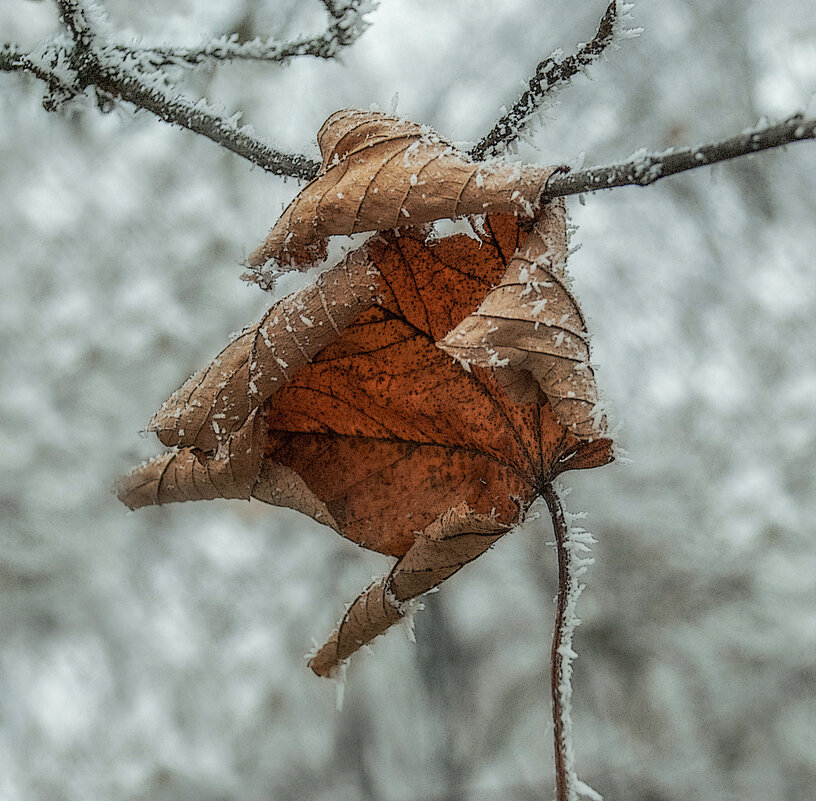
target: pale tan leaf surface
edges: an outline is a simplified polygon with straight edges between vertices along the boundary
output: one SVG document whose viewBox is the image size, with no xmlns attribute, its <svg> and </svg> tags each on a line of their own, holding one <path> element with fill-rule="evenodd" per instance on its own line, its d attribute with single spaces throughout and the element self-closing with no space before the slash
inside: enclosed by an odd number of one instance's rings
<svg viewBox="0 0 816 801">
<path fill-rule="evenodd" d="M 367 248 L 363 246 L 319 277 L 315 284 L 285 298 L 271 307 L 258 324 L 247 329 L 224 349 L 212 363 L 194 375 L 164 403 L 149 424 L 149 430 L 156 432 L 162 443 L 168 446 L 194 446 L 209 452 L 244 423 L 249 414 L 285 385 L 296 372 L 307 364 L 367 308 L 373 303 L 378 286 L 376 269 L 370 264 Z"/>
<path fill-rule="evenodd" d="M 472 366 L 493 367 L 506 390 L 517 402 L 535 401 L 535 387 L 530 378 L 534 379 L 549 400 L 557 419 L 578 437 L 590 439 L 603 435 L 603 420 L 596 420 L 598 394 L 590 359 L 589 336 L 581 310 L 569 287 L 565 266 L 567 250 L 566 210 L 562 199 L 545 204 L 538 213 L 530 234 L 514 254 L 501 281 L 488 292 L 477 310 L 462 321 L 438 343 L 438 347 L 457 359 Z"/>
<path fill-rule="evenodd" d="M 324 257 L 327 237 L 427 223 L 440 219 L 490 212 L 508 212 L 532 217 L 540 194 L 555 169 L 502 162 L 476 162 L 426 127 L 377 112 L 346 109 L 331 115 L 317 136 L 323 157 L 322 172 L 294 199 L 273 228 L 262 246 L 250 255 L 249 264 L 258 268 L 271 259 L 281 264 L 305 268 Z"/>
<path fill-rule="evenodd" d="M 252 497 L 269 504 L 293 509 L 304 514 L 342 534 L 342 529 L 331 514 L 326 505 L 308 486 L 302 477 L 292 469 L 269 460 L 264 460 L 256 483 L 252 491 Z"/>
<path fill-rule="evenodd" d="M 132 509 L 175 502 L 224 498 L 248 500 L 252 497 L 270 504 L 294 509 L 340 532 L 340 528 L 325 505 L 309 488 L 301 477 L 290 468 L 263 458 L 264 426 L 258 422 L 257 412 L 252 412 L 244 427 L 220 443 L 217 450 L 209 453 L 194 447 L 189 447 L 171 451 L 147 462 L 134 470 L 117 484 L 119 498 Z"/>
<path fill-rule="evenodd" d="M 351 605 L 338 626 L 326 642 L 309 661 L 309 666 L 318 675 L 327 677 L 357 650 L 403 619 L 408 602 L 432 589 L 490 548 L 510 528 L 491 517 L 475 513 L 464 502 L 443 514 L 418 535 L 410 549 L 396 564 L 390 573 L 367 588 Z"/>
<path fill-rule="evenodd" d="M 117 486 L 118 497 L 131 509 L 182 501 L 221 498 L 249 499 L 257 482 L 263 451 L 264 426 L 262 417 L 253 412 L 239 431 L 220 442 L 216 451 L 206 452 L 193 446 L 171 451 L 145 463 L 120 480 Z"/>
</svg>

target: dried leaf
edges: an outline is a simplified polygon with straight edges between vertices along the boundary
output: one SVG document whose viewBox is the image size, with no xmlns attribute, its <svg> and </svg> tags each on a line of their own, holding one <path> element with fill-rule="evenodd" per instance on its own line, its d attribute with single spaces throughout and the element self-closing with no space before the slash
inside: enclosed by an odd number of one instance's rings
<svg viewBox="0 0 816 801">
<path fill-rule="evenodd" d="M 347 611 L 343 619 L 327 641 L 309 661 L 309 665 L 316 674 L 328 677 L 357 650 L 401 620 L 411 608 L 408 602 L 436 587 L 468 563 L 488 550 L 509 528 L 489 516 L 479 515 L 462 503 L 442 515 L 417 536 L 407 553 L 396 564 L 388 575 L 375 582 L 357 598 Z"/>
<path fill-rule="evenodd" d="M 242 427 L 232 436 L 220 442 L 214 450 L 208 453 L 197 447 L 187 447 L 167 453 L 141 466 L 120 481 L 118 488 L 119 497 L 131 508 L 192 500 L 210 500 L 219 497 L 249 499 L 257 482 L 262 456 L 262 420 L 253 412 Z"/>
<path fill-rule="evenodd" d="M 475 162 L 426 127 L 377 112 L 346 109 L 330 116 L 317 135 L 323 159 L 321 172 L 286 209 L 262 246 L 249 256 L 250 266 L 259 267 L 271 259 L 285 265 L 307 267 L 324 257 L 327 237 L 427 223 L 435 220 L 492 211 L 531 216 L 552 169 L 501 162 Z"/>
<path fill-rule="evenodd" d="M 391 574 L 360 597 L 312 666 L 322 674 L 402 617 L 404 603 L 434 586 L 481 553 L 521 519 L 527 506 L 560 471 L 608 463 L 612 445 L 591 419 L 596 397 L 584 322 L 565 279 L 566 221 L 562 203 L 534 206 L 549 169 L 475 165 L 420 126 L 361 111 L 334 114 L 321 133 L 325 170 L 292 204 L 270 236 L 264 254 L 299 262 L 318 251 L 327 235 L 375 228 L 381 232 L 309 287 L 279 302 L 168 400 L 150 424 L 164 443 L 179 449 L 139 467 L 119 485 L 120 498 L 131 507 L 190 499 L 251 497 L 302 511 L 364 547 L 401 558 Z M 414 223 L 476 210 L 487 212 L 474 237 L 462 234 L 436 239 L 427 226 Z M 536 217 L 506 213 L 519 203 Z M 401 218 L 412 225 L 394 230 Z"/>
<path fill-rule="evenodd" d="M 309 362 L 365 309 L 374 302 L 376 270 L 371 271 L 366 249 L 362 248 L 349 255 L 341 264 L 320 276 L 316 283 L 272 306 L 257 325 L 246 329 L 215 358 L 212 363 L 194 375 L 165 402 L 149 424 L 149 430 L 156 432 L 162 443 L 168 446 L 194 446 L 206 451 L 211 450 L 245 422 L 250 413 L 286 383 L 290 377 Z"/>
<path fill-rule="evenodd" d="M 477 310 L 444 337 L 439 346 L 453 357 L 472 366 L 491 367 L 502 366 L 516 373 L 503 381 L 506 391 L 518 401 L 532 400 L 531 384 L 525 377 L 531 375 L 548 398 L 558 420 L 579 437 L 590 438 L 597 436 L 600 424 L 593 419 L 598 402 L 598 395 L 590 360 L 589 336 L 582 313 L 569 287 L 566 273 L 567 235 L 563 199 L 549 204 L 535 220 L 531 234 L 512 258 L 499 284 L 491 289 Z"/>
</svg>

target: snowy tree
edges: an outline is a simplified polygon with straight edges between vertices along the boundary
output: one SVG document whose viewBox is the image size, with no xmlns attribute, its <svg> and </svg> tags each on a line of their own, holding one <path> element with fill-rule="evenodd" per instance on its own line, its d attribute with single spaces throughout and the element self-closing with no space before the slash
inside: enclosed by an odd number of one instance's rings
<svg viewBox="0 0 816 801">
<path fill-rule="evenodd" d="M 522 2 L 503 10 L 472 3 L 389 3 L 374 11 L 355 3 L 186 3 L 170 12 L 159 3 L 106 2 L 109 21 L 92 5 L 40 3 L 13 0 L 1 10 L 3 48 L 3 215 L 3 478 L 2 603 L 4 626 L 0 798 L 528 798 L 550 794 L 551 768 L 543 762 L 548 700 L 543 677 L 555 584 L 541 524 L 531 523 L 434 598 L 417 621 L 418 648 L 385 638 L 352 677 L 344 710 L 298 666 L 306 631 L 319 636 L 332 625 L 336 601 L 382 569 L 379 561 L 292 515 L 217 502 L 204 509 L 178 507 L 125 516 L 107 489 L 128 464 L 155 451 L 131 436 L 175 384 L 216 352 L 224 336 L 258 315 L 270 297 L 237 281 L 242 262 L 298 187 L 265 172 L 308 178 L 315 162 L 311 140 L 322 119 L 344 105 L 388 107 L 398 91 L 398 112 L 479 148 L 535 69 L 554 84 L 563 54 L 541 62 L 543 51 L 591 37 L 603 8 Z M 816 203 L 812 146 L 797 146 L 674 178 L 647 190 L 616 189 L 571 206 L 582 248 L 570 260 L 594 333 L 602 384 L 624 422 L 621 437 L 633 464 L 580 478 L 571 504 L 588 509 L 599 558 L 585 595 L 575 671 L 575 731 L 584 778 L 610 798 L 809 798 L 816 785 L 814 680 L 814 442 L 813 219 Z M 573 165 L 555 192 L 578 194 L 599 185 L 579 161 L 630 166 L 601 173 L 603 186 L 656 178 L 662 165 L 716 161 L 694 142 L 747 149 L 813 136 L 812 113 L 791 120 L 814 91 L 814 29 L 804 0 L 776 4 L 709 2 L 643 5 L 635 20 L 647 33 L 594 67 L 527 127 L 518 154 L 524 161 Z M 173 130 L 136 106 L 206 136 Z M 39 107 L 43 82 L 52 116 Z M 254 129 L 231 116 L 240 108 Z"/>
</svg>

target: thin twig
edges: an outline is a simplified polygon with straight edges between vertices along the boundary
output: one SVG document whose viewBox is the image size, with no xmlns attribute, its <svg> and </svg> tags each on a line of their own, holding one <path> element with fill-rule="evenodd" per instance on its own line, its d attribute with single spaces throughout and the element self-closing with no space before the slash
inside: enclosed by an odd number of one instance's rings
<svg viewBox="0 0 816 801">
<path fill-rule="evenodd" d="M 326 32 L 317 36 L 287 41 L 256 39 L 240 43 L 235 34 L 212 40 L 197 48 L 189 48 L 166 46 L 150 47 L 116 46 L 120 53 L 131 56 L 155 68 L 178 66 L 190 68 L 234 61 L 257 61 L 283 64 L 296 57 L 309 56 L 328 60 L 336 57 L 340 50 L 353 44 L 364 33 L 368 26 L 364 16 L 372 7 L 366 0 L 352 0 L 342 4 L 321 0 L 330 18 Z"/>
<path fill-rule="evenodd" d="M 321 0 L 329 13 L 330 20 L 326 34 L 317 37 L 288 43 L 258 42 L 239 43 L 232 38 L 222 39 L 199 49 L 157 49 L 128 47 L 110 40 L 102 10 L 93 0 L 55 0 L 60 19 L 68 34 L 68 41 L 44 45 L 38 53 L 23 53 L 11 45 L 0 46 L 0 70 L 30 73 L 48 84 L 49 90 L 43 103 L 46 110 L 57 110 L 67 101 L 91 88 L 96 91 L 101 106 L 109 106 L 112 100 L 124 100 L 169 122 L 205 136 L 273 174 L 309 180 L 316 175 L 320 163 L 300 155 L 283 153 L 263 142 L 249 126 L 243 126 L 210 108 L 204 101 L 195 102 L 170 90 L 169 79 L 158 67 L 184 63 L 188 66 L 239 59 L 284 61 L 299 55 L 310 55 L 328 59 L 357 39 L 368 26 L 364 16 L 373 6 L 372 0 Z"/>
<path fill-rule="evenodd" d="M 93 27 L 85 4 L 79 0 L 55 0 L 60 20 L 69 32 L 73 40 L 78 43 L 84 39 L 88 44 L 94 37 Z"/>
<path fill-rule="evenodd" d="M 802 114 L 797 114 L 777 124 L 753 128 L 720 142 L 682 149 L 671 149 L 658 154 L 638 153 L 625 162 L 591 168 L 575 172 L 558 172 L 553 175 L 541 196 L 544 199 L 571 195 L 629 185 L 648 186 L 665 177 L 688 170 L 806 140 L 816 139 L 816 118 L 805 119 Z"/>
<path fill-rule="evenodd" d="M 618 16 L 617 1 L 612 0 L 599 23 L 598 31 L 590 42 L 582 45 L 576 54 L 558 61 L 551 56 L 539 64 L 525 91 L 510 109 L 498 121 L 490 132 L 470 150 L 470 155 L 477 161 L 496 154 L 519 136 L 520 131 L 547 98 L 568 84 L 573 77 L 600 57 L 612 40 Z"/>
<path fill-rule="evenodd" d="M 124 55 L 129 55 L 149 64 L 154 68 L 173 66 L 192 68 L 207 64 L 240 61 L 272 62 L 283 64 L 296 57 L 307 56 L 329 59 L 336 55 L 338 47 L 336 41 L 326 34 L 320 36 L 288 42 L 273 40 L 266 42 L 256 40 L 240 43 L 228 37 L 214 40 L 198 48 L 188 48 L 164 46 L 154 47 L 136 47 L 117 45 L 117 50 Z"/>
<path fill-rule="evenodd" d="M 14 45 L 5 44 L 0 47 L 0 71 L 16 71 L 29 73 L 49 84 L 55 83 L 67 92 L 73 91 L 73 87 L 61 80 L 56 74 L 34 61 L 30 54 L 17 49 Z"/>
<path fill-rule="evenodd" d="M 556 615 L 554 625 L 551 654 L 551 683 L 552 713 L 554 729 L 554 749 L 556 784 L 556 801 L 569 801 L 569 784 L 566 763 L 562 698 L 560 690 L 563 673 L 562 637 L 565 625 L 568 589 L 569 585 L 568 560 L 565 545 L 568 534 L 568 527 L 560 499 L 552 484 L 547 484 L 541 491 L 550 513 L 556 542 L 558 569 L 558 587 Z"/>
<path fill-rule="evenodd" d="M 141 82 L 123 75 L 110 87 L 114 95 L 152 113 L 167 122 L 178 125 L 208 138 L 265 170 L 279 176 L 286 176 L 308 181 L 315 177 L 320 167 L 318 162 L 299 154 L 290 154 L 279 151 L 264 143 L 249 126 L 242 126 L 209 109 L 204 103 L 194 103 L 180 94 L 171 97 L 154 87 L 147 87 Z"/>
<path fill-rule="evenodd" d="M 344 12 L 343 4 L 336 1 L 338 0 L 320 0 L 321 4 L 325 7 L 327 13 L 333 17 L 338 18 L 342 16 Z"/>
</svg>

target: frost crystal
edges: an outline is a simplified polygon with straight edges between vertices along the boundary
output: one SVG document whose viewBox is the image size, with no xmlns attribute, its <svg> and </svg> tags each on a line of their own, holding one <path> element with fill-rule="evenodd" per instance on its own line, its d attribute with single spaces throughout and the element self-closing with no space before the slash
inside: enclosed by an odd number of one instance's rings
<svg viewBox="0 0 816 801">
<path fill-rule="evenodd" d="M 333 670 L 329 678 L 335 683 L 336 695 L 336 708 L 338 712 L 342 711 L 344 699 L 347 676 L 348 660 L 343 660 Z"/>
</svg>

